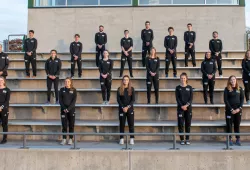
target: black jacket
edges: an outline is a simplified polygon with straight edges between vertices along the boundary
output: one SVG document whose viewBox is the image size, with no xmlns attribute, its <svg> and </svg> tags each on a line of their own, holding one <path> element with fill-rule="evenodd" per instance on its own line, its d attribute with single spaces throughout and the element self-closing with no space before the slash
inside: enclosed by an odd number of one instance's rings
<svg viewBox="0 0 250 170">
<path fill-rule="evenodd" d="M 176 51 L 177 45 L 177 41 L 178 41 L 176 36 L 175 35 L 171 36 L 169 35 L 165 37 L 164 42 L 164 46 L 166 49 L 167 52 L 168 50 L 169 49 Z"/>
<path fill-rule="evenodd" d="M 64 87 L 60 89 L 59 96 L 59 101 L 61 108 L 62 111 L 66 109 L 69 111 L 74 110 L 75 110 L 75 106 L 77 97 L 77 92 L 75 88 L 71 89 L 69 89 L 65 87 Z"/>
<path fill-rule="evenodd" d="M 95 34 L 95 44 L 98 45 L 105 45 L 107 42 L 107 34 L 103 32 L 99 32 Z"/>
<path fill-rule="evenodd" d="M 7 110 L 7 112 L 9 108 L 10 94 L 10 89 L 8 87 L 4 87 L 6 88 L 0 89 L 0 106 L 2 109 L 3 110 Z"/>
<path fill-rule="evenodd" d="M 184 34 L 184 39 L 186 47 L 187 45 L 188 47 L 190 43 L 193 43 L 194 44 L 196 40 L 196 32 L 192 31 L 186 31 Z"/>
<path fill-rule="evenodd" d="M 190 106 L 192 105 L 193 95 L 193 90 L 192 86 L 188 85 L 185 87 L 181 87 L 183 86 L 180 85 L 176 86 L 175 92 L 177 104 L 178 108 L 179 107 L 186 105 Z"/>
<path fill-rule="evenodd" d="M 149 57 L 146 58 L 146 63 L 147 75 L 150 75 L 150 72 L 155 73 L 159 76 L 160 62 L 160 61 L 159 57 L 157 57 L 153 59 Z"/>
<path fill-rule="evenodd" d="M 133 87 L 131 87 L 132 89 L 132 95 L 129 96 L 128 93 L 128 88 L 125 88 L 124 91 L 124 95 L 120 95 L 120 91 L 119 93 L 120 88 L 120 86 L 117 91 L 117 101 L 119 105 L 119 109 L 122 110 L 123 108 L 128 106 L 130 108 L 128 109 L 133 109 L 133 105 L 135 101 L 135 92 Z"/>
<path fill-rule="evenodd" d="M 201 71 L 203 75 L 203 78 L 207 78 L 209 74 L 212 74 L 215 78 L 215 74 L 217 70 L 215 60 L 211 58 L 209 59 L 208 60 L 205 56 L 205 60 L 201 63 Z"/>
<path fill-rule="evenodd" d="M 79 57 L 80 58 L 81 58 L 82 48 L 82 43 L 80 42 L 72 42 L 70 45 L 70 52 L 72 56 L 76 56 L 75 55 Z"/>
<path fill-rule="evenodd" d="M 0 71 L 4 72 L 3 73 L 2 76 L 7 76 L 8 74 L 7 75 L 7 70 L 9 65 L 9 61 L 8 56 L 7 54 L 2 52 L 1 54 L 0 52 Z"/>
<path fill-rule="evenodd" d="M 244 78 L 249 78 L 250 76 L 250 60 L 246 59 L 247 60 L 243 59 L 242 62 L 242 68 L 243 74 L 242 74 Z"/>
<path fill-rule="evenodd" d="M 242 109 L 244 101 L 244 95 L 243 90 L 240 86 L 240 89 L 238 90 L 234 88 L 232 91 L 230 91 L 226 88 L 225 87 L 224 94 L 224 102 L 226 106 L 226 110 L 231 111 L 238 108 L 241 109 Z"/>
<path fill-rule="evenodd" d="M 112 75 L 113 65 L 113 61 L 110 59 L 106 60 L 108 61 L 100 60 L 99 63 L 99 70 L 100 74 L 107 74 L 111 76 Z"/>
<path fill-rule="evenodd" d="M 125 37 L 121 39 L 120 43 L 121 47 L 123 47 L 126 51 L 131 47 L 133 47 L 133 39 L 129 37 L 127 38 L 126 39 Z"/>
<path fill-rule="evenodd" d="M 154 38 L 154 34 L 152 29 L 148 29 L 147 31 L 147 29 L 143 29 L 141 32 L 141 38 L 143 42 L 143 44 L 146 44 L 146 42 L 150 42 L 151 45 L 152 43 Z"/>
<path fill-rule="evenodd" d="M 54 76 L 59 77 L 61 69 L 61 60 L 58 58 L 57 57 L 53 60 L 51 56 L 46 62 L 45 65 L 45 69 L 47 76 L 51 75 Z"/>
<path fill-rule="evenodd" d="M 221 53 L 223 48 L 222 41 L 219 39 L 211 39 L 209 43 L 209 48 L 212 54 L 215 54 L 217 52 Z"/>
<path fill-rule="evenodd" d="M 36 54 L 37 44 L 37 40 L 34 38 L 29 39 L 31 38 L 27 38 L 24 42 L 24 51 L 27 52 L 32 52 L 32 54 Z"/>
</svg>

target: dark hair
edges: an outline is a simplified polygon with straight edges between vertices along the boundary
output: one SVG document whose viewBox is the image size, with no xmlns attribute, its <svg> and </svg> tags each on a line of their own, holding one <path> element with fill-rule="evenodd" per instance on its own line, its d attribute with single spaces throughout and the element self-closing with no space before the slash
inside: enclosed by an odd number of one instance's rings
<svg viewBox="0 0 250 170">
<path fill-rule="evenodd" d="M 155 52 L 154 56 L 156 59 L 157 55 L 156 57 L 156 48 L 154 47 L 153 46 L 150 50 L 149 58 L 152 58 L 152 50 L 155 50 Z"/>
<path fill-rule="evenodd" d="M 247 50 L 245 53 L 244 60 L 248 59 L 247 58 L 247 53 L 250 52 L 250 50 Z"/>
<path fill-rule="evenodd" d="M 99 28 L 101 27 L 105 28 L 104 27 L 103 25 L 100 25 Z"/>
<path fill-rule="evenodd" d="M 126 32 L 129 32 L 129 30 L 124 30 L 124 34 Z"/>
<path fill-rule="evenodd" d="M 190 23 L 188 23 L 187 26 L 189 25 L 192 26 L 192 24 Z"/>
<path fill-rule="evenodd" d="M 73 86 L 73 81 L 71 77 L 67 77 L 66 76 L 65 81 L 68 80 L 70 81 L 70 90 L 74 90 L 75 88 Z"/>
<path fill-rule="evenodd" d="M 169 32 L 170 29 L 174 30 L 174 28 L 173 27 L 169 27 L 168 30 Z"/>
<path fill-rule="evenodd" d="M 146 21 L 145 24 L 150 24 L 150 21 Z"/>
<path fill-rule="evenodd" d="M 29 33 L 33 33 L 34 35 L 34 30 L 29 30 Z"/>
<path fill-rule="evenodd" d="M 76 36 L 80 38 L 80 35 L 79 34 L 75 34 L 74 38 L 75 36 L 76 38 Z"/>
<path fill-rule="evenodd" d="M 132 87 L 131 83 L 130 78 L 128 75 L 124 75 L 119 89 L 119 93 L 122 97 L 124 94 L 124 86 L 123 82 L 124 78 L 128 78 L 129 79 L 128 90 L 128 95 L 131 96 L 132 94 Z"/>
<path fill-rule="evenodd" d="M 108 59 L 109 57 L 109 51 L 105 49 L 103 52 L 103 55 L 105 51 L 108 52 Z"/>
<path fill-rule="evenodd" d="M 216 31 L 214 31 L 213 34 L 217 33 L 218 35 L 218 32 Z"/>
<path fill-rule="evenodd" d="M 50 51 L 50 53 L 55 52 L 57 56 L 57 50 L 53 49 Z"/>
<path fill-rule="evenodd" d="M 186 72 L 182 72 L 184 73 L 181 73 L 180 78 L 183 76 L 185 76 L 187 80 L 186 79 L 186 83 L 188 83 L 188 76 Z"/>
</svg>

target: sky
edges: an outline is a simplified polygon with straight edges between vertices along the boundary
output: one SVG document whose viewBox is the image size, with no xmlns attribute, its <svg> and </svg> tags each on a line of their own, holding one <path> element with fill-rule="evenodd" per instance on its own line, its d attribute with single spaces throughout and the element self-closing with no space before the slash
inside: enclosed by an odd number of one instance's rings
<svg viewBox="0 0 250 170">
<path fill-rule="evenodd" d="M 0 43 L 3 40 L 8 38 L 8 35 L 13 34 L 25 34 L 27 31 L 27 23 L 28 11 L 27 4 L 28 0 L 0 0 Z M 246 26 L 250 28 L 250 0 L 246 0 Z"/>
</svg>

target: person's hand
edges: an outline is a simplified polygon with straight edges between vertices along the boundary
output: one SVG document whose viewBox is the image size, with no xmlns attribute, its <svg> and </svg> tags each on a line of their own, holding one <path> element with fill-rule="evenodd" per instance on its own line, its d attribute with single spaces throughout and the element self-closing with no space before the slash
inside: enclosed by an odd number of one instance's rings
<svg viewBox="0 0 250 170">
<path fill-rule="evenodd" d="M 101 74 L 101 75 L 105 80 L 107 78 L 107 74 Z"/>
<path fill-rule="evenodd" d="M 187 110 L 187 106 L 185 105 L 181 107 L 182 109 L 182 110 L 186 111 Z"/>
<path fill-rule="evenodd" d="M 208 75 L 208 79 L 212 79 L 214 77 L 212 75 Z"/>
<path fill-rule="evenodd" d="M 193 43 L 190 43 L 189 46 L 189 48 L 192 48 L 193 47 Z"/>
<path fill-rule="evenodd" d="M 238 109 L 235 110 L 237 114 L 238 113 L 240 112 L 240 111 L 239 107 Z"/>
<path fill-rule="evenodd" d="M 2 108 L 0 108 L 0 112 L 2 112 Z"/>
<path fill-rule="evenodd" d="M 237 113 L 236 110 L 234 110 L 230 113 L 235 114 Z"/>
<path fill-rule="evenodd" d="M 217 52 L 214 54 L 217 56 L 220 54 Z"/>
<path fill-rule="evenodd" d="M 127 56 L 128 56 L 128 52 L 126 51 L 123 53 Z"/>
<path fill-rule="evenodd" d="M 102 47 L 102 45 L 98 45 L 99 49 L 103 48 Z"/>
<path fill-rule="evenodd" d="M 150 43 L 148 42 L 146 42 L 146 46 L 149 46 Z"/>
<path fill-rule="evenodd" d="M 53 79 L 53 76 L 51 75 L 47 76 L 51 79 Z"/>
<path fill-rule="evenodd" d="M 78 58 L 78 56 L 74 56 L 74 60 L 77 60 Z"/>
<path fill-rule="evenodd" d="M 3 73 L 3 71 L 0 71 L 0 75 L 4 74 Z"/>
<path fill-rule="evenodd" d="M 170 53 L 173 54 L 175 52 L 172 50 L 170 50 Z"/>
<path fill-rule="evenodd" d="M 128 107 L 124 107 L 123 109 L 124 113 L 127 113 L 128 109 Z"/>
</svg>

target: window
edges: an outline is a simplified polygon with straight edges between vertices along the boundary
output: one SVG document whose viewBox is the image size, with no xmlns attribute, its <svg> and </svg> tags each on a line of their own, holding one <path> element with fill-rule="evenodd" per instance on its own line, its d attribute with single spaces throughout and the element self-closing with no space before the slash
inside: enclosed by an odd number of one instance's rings
<svg viewBox="0 0 250 170">
<path fill-rule="evenodd" d="M 140 4 L 143 5 L 155 5 L 153 4 L 158 5 L 162 4 L 161 5 L 167 4 L 171 4 L 172 2 L 172 0 L 140 0 Z"/>
<path fill-rule="evenodd" d="M 187 0 L 189 1 L 185 0 L 173 0 L 173 3 L 176 4 L 205 4 L 205 0 Z"/>
<path fill-rule="evenodd" d="M 132 0 L 100 0 L 100 5 L 132 5 Z"/>
<path fill-rule="evenodd" d="M 206 3 L 209 4 L 238 4 L 238 0 L 206 0 Z"/>
<path fill-rule="evenodd" d="M 98 0 L 67 0 L 67 5 L 98 5 Z"/>
</svg>

